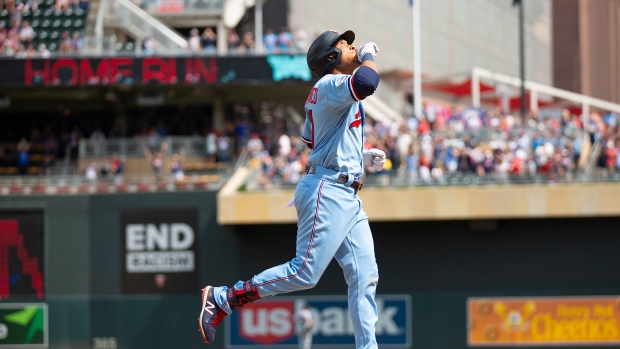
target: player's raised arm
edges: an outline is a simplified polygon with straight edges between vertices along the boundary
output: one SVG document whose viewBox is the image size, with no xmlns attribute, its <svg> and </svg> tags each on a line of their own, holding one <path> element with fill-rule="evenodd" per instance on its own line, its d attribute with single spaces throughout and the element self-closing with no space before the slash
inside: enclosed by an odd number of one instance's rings
<svg viewBox="0 0 620 349">
<path fill-rule="evenodd" d="M 373 94 L 377 88 L 380 80 L 377 67 L 374 61 L 374 58 L 379 50 L 377 46 L 374 42 L 370 42 L 363 45 L 357 50 L 357 59 L 361 64 L 355 72 L 353 76 L 353 85 L 357 96 L 361 100 Z"/>
<path fill-rule="evenodd" d="M 378 46 L 374 42 L 370 42 L 361 46 L 358 50 L 358 55 L 357 53 L 358 59 L 362 65 L 370 68 L 374 70 L 378 75 L 378 70 L 376 65 L 374 59 L 379 51 Z"/>
</svg>

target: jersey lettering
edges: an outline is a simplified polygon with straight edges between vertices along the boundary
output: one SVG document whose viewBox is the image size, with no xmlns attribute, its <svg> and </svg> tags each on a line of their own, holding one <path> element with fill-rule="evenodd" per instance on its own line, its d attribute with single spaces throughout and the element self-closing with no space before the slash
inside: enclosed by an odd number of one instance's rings
<svg viewBox="0 0 620 349">
<path fill-rule="evenodd" d="M 316 104 L 318 95 L 318 88 L 314 87 L 315 88 L 312 88 L 307 99 L 306 104 Z"/>
<path fill-rule="evenodd" d="M 351 129 L 355 127 L 359 127 L 361 125 L 362 121 L 360 118 L 361 117 L 361 113 L 358 109 L 357 115 L 356 113 L 355 118 L 357 120 L 353 121 L 349 126 L 349 129 Z"/>
</svg>

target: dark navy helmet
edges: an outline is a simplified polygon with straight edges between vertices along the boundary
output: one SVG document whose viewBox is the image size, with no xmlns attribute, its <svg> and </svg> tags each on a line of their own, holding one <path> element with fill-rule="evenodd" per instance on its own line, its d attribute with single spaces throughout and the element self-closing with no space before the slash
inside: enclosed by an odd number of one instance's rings
<svg viewBox="0 0 620 349">
<path fill-rule="evenodd" d="M 312 73 L 319 77 L 324 76 L 327 71 L 335 67 L 340 61 L 342 53 L 340 49 L 331 46 L 343 38 L 348 44 L 352 44 L 355 38 L 354 31 L 348 30 L 341 34 L 334 31 L 325 31 L 316 38 L 309 48 L 307 55 L 307 64 Z"/>
</svg>

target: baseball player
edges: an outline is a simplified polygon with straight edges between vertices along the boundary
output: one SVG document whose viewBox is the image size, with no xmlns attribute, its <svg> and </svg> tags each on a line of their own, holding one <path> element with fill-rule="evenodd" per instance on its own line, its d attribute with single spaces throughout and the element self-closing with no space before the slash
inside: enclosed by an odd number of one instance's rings
<svg viewBox="0 0 620 349">
<path fill-rule="evenodd" d="M 332 259 L 336 259 L 343 270 L 348 287 L 348 304 L 355 335 L 356 348 L 377 348 L 375 333 L 377 310 L 375 299 L 378 274 L 371 231 L 358 192 L 362 187 L 361 178 L 365 164 L 380 172 L 385 162 L 385 153 L 378 149 L 363 150 L 365 117 L 361 100 L 373 94 L 379 84 L 379 75 L 374 60 L 378 51 L 377 45 L 371 42 L 363 45 L 358 49 L 352 44 L 356 36 L 351 30 L 341 33 L 326 31 L 317 37 L 308 50 L 307 61 L 310 70 L 321 78 L 311 90 L 305 104 L 306 118 L 302 138 L 311 150 L 307 174 L 298 183 L 293 200 L 298 216 L 298 225 L 295 259 L 263 271 L 249 280 L 237 282 L 232 288 L 206 286 L 202 292 L 202 306 L 199 318 L 200 331 L 206 343 L 212 343 L 218 325 L 223 317 L 246 304 L 264 297 L 306 289 L 314 287 Z"/>
<path fill-rule="evenodd" d="M 311 349 L 312 343 L 312 332 L 314 324 L 312 313 L 309 308 L 309 307 L 306 303 L 302 308 L 297 311 L 295 315 L 295 320 L 297 324 L 298 344 L 299 349 Z"/>
</svg>

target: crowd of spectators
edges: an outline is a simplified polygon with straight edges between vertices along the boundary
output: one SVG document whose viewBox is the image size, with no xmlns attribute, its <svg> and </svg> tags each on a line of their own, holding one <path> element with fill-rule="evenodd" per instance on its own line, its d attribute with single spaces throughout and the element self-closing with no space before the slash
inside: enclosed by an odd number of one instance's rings
<svg viewBox="0 0 620 349">
<path fill-rule="evenodd" d="M 566 109 L 552 112 L 531 113 L 524 119 L 503 113 L 498 109 L 456 108 L 427 104 L 421 117 L 407 117 L 398 122 L 386 124 L 367 118 L 364 128 L 365 136 L 365 148 L 379 148 L 387 153 L 386 169 L 377 174 L 370 168 L 365 169 L 368 179 L 387 185 L 454 184 L 451 180 L 455 176 L 466 176 L 492 182 L 527 180 L 533 178 L 577 180 L 589 163 L 601 173 L 615 175 L 620 172 L 620 119 L 617 114 L 593 112 L 585 117 Z M 248 182 L 248 188 L 275 188 L 295 185 L 305 173 L 310 151 L 300 138 L 304 117 L 290 118 L 282 107 L 271 108 L 263 115 L 249 116 L 245 106 L 235 106 L 235 111 L 219 130 L 206 125 L 175 127 L 161 118 L 132 127 L 127 127 L 127 121 L 117 117 L 105 130 L 99 127 L 83 131 L 77 126 L 66 128 L 58 135 L 48 124 L 41 131 L 35 126 L 28 135 L 13 136 L 15 146 L 10 149 L 0 146 L 0 165 L 18 166 L 24 174 L 29 163 L 28 153 L 38 146 L 44 156 L 42 171 L 60 158 L 77 158 L 81 142 L 88 139 L 91 144 L 108 139 L 133 137 L 146 145 L 144 156 L 158 177 L 167 172 L 178 179 L 183 177 L 184 151 L 166 152 L 164 139 L 169 136 L 189 136 L 204 145 L 204 161 L 211 163 L 230 163 L 246 150 L 250 168 L 254 170 L 252 180 Z M 100 179 L 122 173 L 123 166 L 117 162 L 127 154 L 121 154 L 109 159 L 103 158 L 89 167 L 88 175 L 91 179 L 96 172 Z M 159 156 L 171 156 L 171 168 L 163 169 Z M 590 153 L 597 157 L 588 160 Z"/>
<path fill-rule="evenodd" d="M 379 148 L 387 153 L 387 161 L 384 170 L 376 174 L 371 167 L 365 169 L 368 179 L 374 178 L 381 185 L 446 184 L 456 176 L 475 178 L 483 182 L 532 181 L 539 177 L 542 181 L 557 180 L 578 180 L 587 165 L 592 146 L 598 144 L 600 151 L 594 154 L 593 166 L 600 169 L 599 173 L 610 175 L 620 171 L 620 135 L 618 131 L 619 118 L 617 114 L 593 112 L 585 118 L 566 109 L 556 114 L 531 113 L 524 119 L 505 114 L 498 110 L 485 110 L 473 108 L 453 108 L 428 104 L 422 117 L 409 117 L 391 124 L 385 124 L 368 119 L 364 128 L 366 149 Z M 257 171 L 249 186 L 257 188 L 271 188 L 296 184 L 306 171 L 309 151 L 299 138 L 288 133 L 278 132 L 276 137 L 264 135 L 247 146 L 251 156 L 250 167 Z"/>
<path fill-rule="evenodd" d="M 47 0 L 0 0 L 0 57 L 33 58 L 48 58 L 52 51 L 62 54 L 72 54 L 82 50 L 82 38 L 80 32 L 60 24 L 53 30 L 38 30 L 40 16 L 34 17 L 28 14 L 41 12 L 39 8 Z M 65 13 L 77 11 L 82 12 L 87 11 L 89 6 L 89 0 L 57 0 L 52 5 L 48 7 L 46 11 L 59 11 Z M 45 40 L 47 36 L 50 35 L 49 40 Z"/>
<path fill-rule="evenodd" d="M 269 54 L 286 53 L 306 53 L 308 46 L 308 36 L 305 30 L 301 28 L 290 31 L 287 27 L 283 27 L 276 33 L 273 28 L 266 28 L 265 32 L 262 39 L 262 47 L 259 49 L 256 45 L 255 34 L 251 31 L 245 31 L 241 36 L 234 27 L 228 31 L 226 40 L 229 53 L 251 54 L 263 52 Z M 188 44 L 187 49 L 191 52 L 203 52 L 213 54 L 216 52 L 217 40 L 217 35 L 213 28 L 205 27 L 201 34 L 198 28 L 192 28 L 188 37 Z"/>
</svg>

